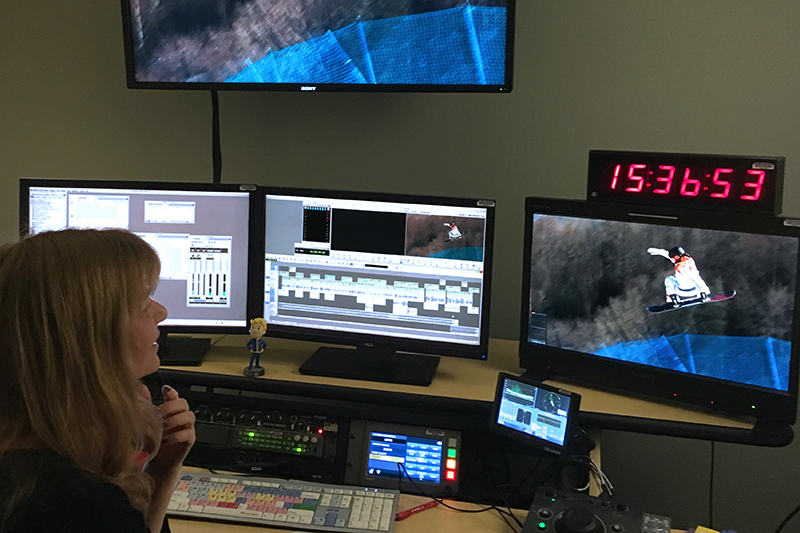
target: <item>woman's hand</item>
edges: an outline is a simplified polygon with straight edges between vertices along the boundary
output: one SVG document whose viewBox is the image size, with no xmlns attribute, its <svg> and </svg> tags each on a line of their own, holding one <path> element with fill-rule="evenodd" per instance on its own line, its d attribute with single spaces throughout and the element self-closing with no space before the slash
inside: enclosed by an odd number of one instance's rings
<svg viewBox="0 0 800 533">
<path fill-rule="evenodd" d="M 164 427 L 161 445 L 156 455 L 150 459 L 146 470 L 155 479 L 174 473 L 180 469 L 186 456 L 196 441 L 195 425 L 195 416 L 185 399 L 181 398 L 176 390 L 165 384 L 162 388 L 164 402 L 158 407 L 162 414 Z"/>
<path fill-rule="evenodd" d="M 170 497 L 175 487 L 184 460 L 196 440 L 195 427 L 195 414 L 190 410 L 187 401 L 181 398 L 175 389 L 165 384 L 162 389 L 165 402 L 158 407 L 162 414 L 164 427 L 161 445 L 156 455 L 150 458 L 144 470 L 154 481 L 155 486 L 146 520 L 150 531 L 155 532 L 161 531 Z"/>
</svg>

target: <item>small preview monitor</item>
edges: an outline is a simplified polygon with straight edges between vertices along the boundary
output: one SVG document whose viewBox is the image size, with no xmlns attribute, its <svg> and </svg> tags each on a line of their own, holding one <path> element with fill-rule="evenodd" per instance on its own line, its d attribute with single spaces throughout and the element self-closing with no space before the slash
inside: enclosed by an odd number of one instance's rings
<svg viewBox="0 0 800 533">
<path fill-rule="evenodd" d="M 492 426 L 499 433 L 524 442 L 551 454 L 560 456 L 570 447 L 581 399 L 579 394 L 550 386 L 527 378 L 504 373 L 500 373 L 497 382 L 492 419 Z"/>
<path fill-rule="evenodd" d="M 800 223 L 796 220 L 757 214 L 722 216 L 696 210 L 539 198 L 527 198 L 520 347 L 520 366 L 545 377 L 558 376 L 618 391 L 639 393 L 655 398 L 695 405 L 723 414 L 744 416 L 777 424 L 792 424 L 796 417 L 798 386 L 798 254 L 800 250 Z"/>
<path fill-rule="evenodd" d="M 300 368 L 302 373 L 427 385 L 432 378 L 439 358 L 417 354 L 450 355 L 483 359 L 487 358 L 489 301 L 493 237 L 494 201 L 485 200 L 301 190 L 266 190 L 263 315 L 269 325 L 269 334 L 354 346 L 356 350 L 321 349 Z"/>
<path fill-rule="evenodd" d="M 162 325 L 162 331 L 192 333 L 213 332 L 246 333 L 248 324 L 248 302 L 250 193 L 239 189 L 237 185 L 212 185 L 208 184 L 22 179 L 20 216 L 23 232 L 35 233 L 66 228 L 117 228 L 126 229 L 142 237 L 156 250 L 161 261 L 161 275 L 153 297 L 167 308 L 169 315 Z"/>
</svg>

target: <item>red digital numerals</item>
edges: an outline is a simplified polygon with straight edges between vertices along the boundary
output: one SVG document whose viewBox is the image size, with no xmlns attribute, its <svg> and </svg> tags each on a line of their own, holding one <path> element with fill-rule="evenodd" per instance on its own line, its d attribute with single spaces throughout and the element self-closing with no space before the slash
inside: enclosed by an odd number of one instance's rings
<svg viewBox="0 0 800 533">
<path fill-rule="evenodd" d="M 696 197 L 706 190 L 711 198 L 724 199 L 731 197 L 734 169 L 721 167 L 704 176 L 697 175 L 697 171 L 689 167 L 685 168 L 682 175 L 676 171 L 676 167 L 671 165 L 659 165 L 655 171 L 648 171 L 648 165 L 641 163 L 632 163 L 624 172 L 622 163 L 615 165 L 613 171 L 610 184 L 611 190 L 615 190 L 619 187 L 628 193 L 637 193 L 648 192 L 659 195 L 667 195 L 676 187 L 681 196 L 690 197 Z M 766 176 L 764 170 L 747 170 L 747 180 L 742 183 L 743 193 L 739 195 L 739 199 L 746 201 L 758 201 L 761 195 Z M 703 185 L 703 177 L 711 180 L 707 185 Z M 677 175 L 680 180 L 679 184 L 674 183 Z M 646 187 L 653 188 L 646 191 Z"/>
</svg>

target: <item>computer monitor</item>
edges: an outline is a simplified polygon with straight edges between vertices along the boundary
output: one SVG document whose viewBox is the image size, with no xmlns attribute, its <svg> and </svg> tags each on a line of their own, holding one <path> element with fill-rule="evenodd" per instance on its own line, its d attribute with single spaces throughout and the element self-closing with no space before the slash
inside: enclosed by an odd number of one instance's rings
<svg viewBox="0 0 800 533">
<path fill-rule="evenodd" d="M 461 92 L 511 92 L 512 84 L 515 0 L 465 0 L 407 1 L 364 0 L 357 2 L 331 2 L 327 0 L 215 0 L 211 1 L 177 0 L 158 2 L 147 0 L 122 0 L 123 33 L 128 87 L 135 88 L 320 92 L 324 91 Z"/>
<path fill-rule="evenodd" d="M 765 426 L 794 424 L 797 409 L 799 336 L 797 279 L 800 221 L 763 215 L 747 215 L 527 197 L 519 363 L 539 378 L 558 376 L 593 385 L 675 401 L 757 420 Z"/>
<path fill-rule="evenodd" d="M 421 353 L 487 359 L 490 297 L 495 202 L 490 200 L 289 189 L 265 190 L 263 315 L 269 326 L 268 334 L 352 346 L 357 349 L 323 347 L 299 368 L 302 373 L 359 379 L 429 385 L 440 359 Z"/>
<path fill-rule="evenodd" d="M 162 324 L 159 354 L 165 363 L 199 364 L 209 344 L 208 339 L 173 338 L 167 341 L 165 333 L 246 333 L 248 329 L 249 234 L 251 195 L 247 187 L 214 184 L 71 180 L 22 179 L 20 183 L 20 219 L 22 234 L 67 228 L 123 228 L 135 233 L 152 245 L 161 259 L 161 275 L 153 297 L 167 308 L 169 316 Z"/>
</svg>

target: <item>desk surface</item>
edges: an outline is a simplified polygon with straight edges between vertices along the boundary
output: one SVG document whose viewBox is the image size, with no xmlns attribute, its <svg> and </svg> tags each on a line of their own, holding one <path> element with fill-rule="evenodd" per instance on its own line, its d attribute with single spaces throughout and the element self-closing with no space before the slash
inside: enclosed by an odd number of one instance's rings
<svg viewBox="0 0 800 533">
<path fill-rule="evenodd" d="M 337 386 L 485 401 L 493 401 L 498 371 L 520 374 L 524 371 L 518 366 L 517 341 L 502 339 L 490 339 L 488 360 L 484 361 L 450 357 L 442 357 L 432 384 L 427 387 L 302 375 L 297 369 L 321 344 L 294 340 L 267 338 L 268 346 L 261 359 L 261 364 L 266 370 L 265 378 L 283 381 Z M 635 420 L 641 419 L 694 424 L 713 427 L 749 430 L 754 427 L 751 420 L 724 417 L 697 409 L 671 405 L 554 380 L 548 383 L 582 394 L 581 411 L 590 415 L 613 415 L 635 425 Z M 241 376 L 250 356 L 245 345 L 249 337 L 232 335 L 216 339 L 200 367 L 184 367 L 172 366 L 164 368 Z"/>
</svg>

